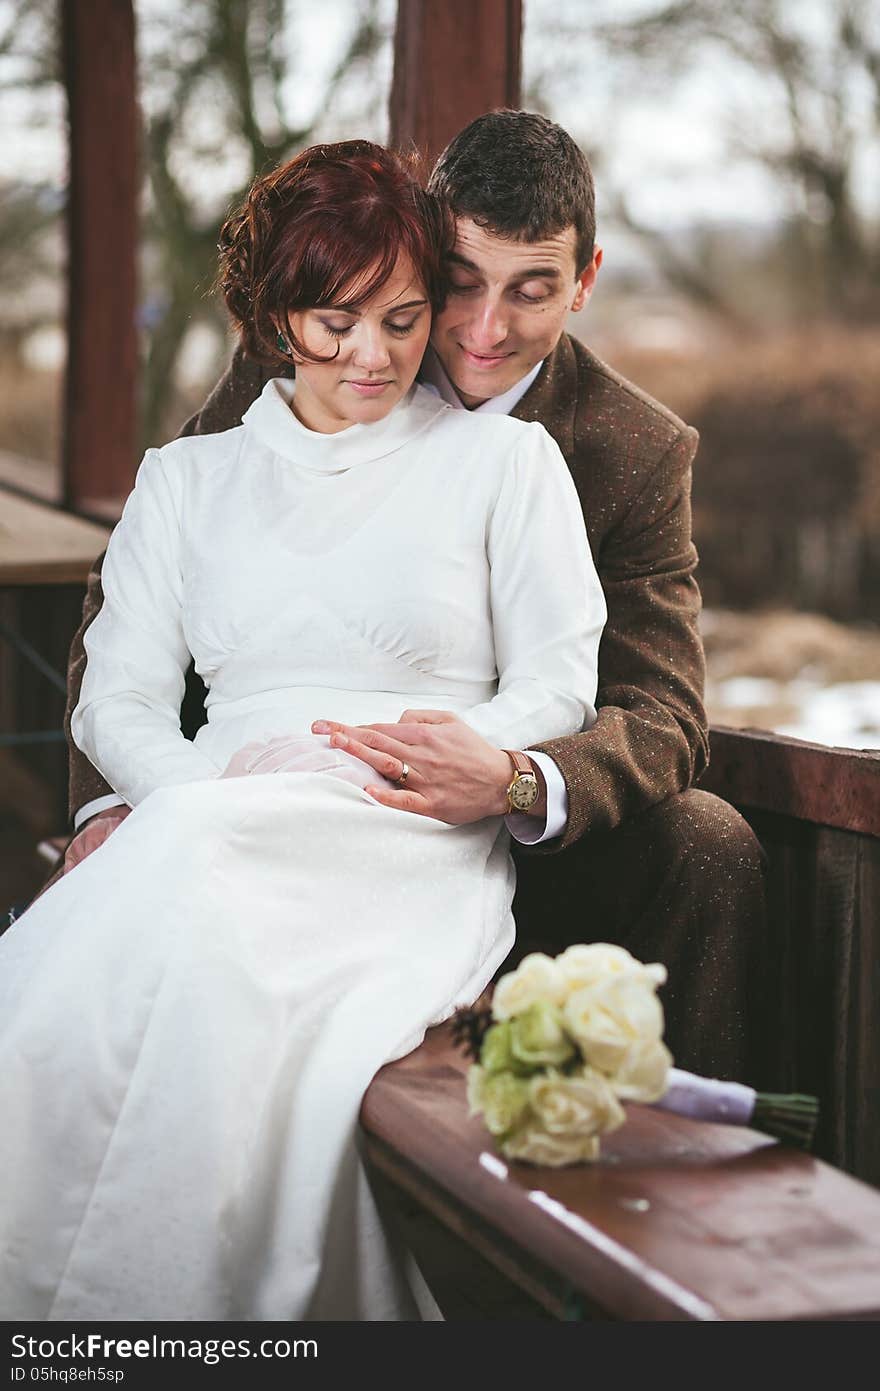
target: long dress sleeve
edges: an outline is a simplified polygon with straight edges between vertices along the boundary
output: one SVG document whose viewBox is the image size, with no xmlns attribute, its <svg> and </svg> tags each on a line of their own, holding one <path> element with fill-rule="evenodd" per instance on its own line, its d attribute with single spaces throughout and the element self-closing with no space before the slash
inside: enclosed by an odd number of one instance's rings
<svg viewBox="0 0 880 1391">
<path fill-rule="evenodd" d="M 87 659 L 80 697 L 71 719 L 72 738 L 117 793 L 133 807 L 157 788 L 216 777 L 220 770 L 181 733 L 180 708 L 190 656 L 182 624 L 181 504 L 180 480 L 157 449 L 148 451 L 138 472 L 136 484 L 109 543 L 102 573 L 104 604 L 83 638 Z"/>
<path fill-rule="evenodd" d="M 499 690 L 494 698 L 463 713 L 466 723 L 497 747 L 521 749 L 539 741 L 580 731 L 595 721 L 599 642 L 606 616 L 605 599 L 594 567 L 577 492 L 560 450 L 541 425 L 529 425 L 507 472 L 489 522 L 487 546 L 491 570 L 490 595 Z"/>
</svg>

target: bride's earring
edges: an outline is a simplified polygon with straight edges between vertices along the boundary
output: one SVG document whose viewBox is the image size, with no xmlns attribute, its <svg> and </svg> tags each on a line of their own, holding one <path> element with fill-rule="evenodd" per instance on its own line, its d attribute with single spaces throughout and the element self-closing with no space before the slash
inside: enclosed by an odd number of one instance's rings
<svg viewBox="0 0 880 1391">
<path fill-rule="evenodd" d="M 290 357 L 290 348 L 286 340 L 279 329 L 277 337 L 277 346 L 280 352 Z"/>
</svg>

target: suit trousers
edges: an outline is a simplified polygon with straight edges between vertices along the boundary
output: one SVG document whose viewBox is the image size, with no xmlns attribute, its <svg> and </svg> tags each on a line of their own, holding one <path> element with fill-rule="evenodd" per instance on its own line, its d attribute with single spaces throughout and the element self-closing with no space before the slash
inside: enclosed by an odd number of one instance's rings
<svg viewBox="0 0 880 1391">
<path fill-rule="evenodd" d="M 516 849 L 517 887 L 514 905 L 518 942 L 501 971 L 509 970 L 531 950 L 554 954 L 575 942 L 602 941 L 621 945 L 642 961 L 664 963 L 669 980 L 660 992 L 666 1019 L 665 1039 L 679 1068 L 763 1087 L 756 1030 L 763 979 L 761 955 L 766 939 L 765 855 L 750 827 L 734 808 L 712 794 L 693 789 L 673 796 L 611 830 L 589 833 L 562 853 L 539 855 Z"/>
</svg>

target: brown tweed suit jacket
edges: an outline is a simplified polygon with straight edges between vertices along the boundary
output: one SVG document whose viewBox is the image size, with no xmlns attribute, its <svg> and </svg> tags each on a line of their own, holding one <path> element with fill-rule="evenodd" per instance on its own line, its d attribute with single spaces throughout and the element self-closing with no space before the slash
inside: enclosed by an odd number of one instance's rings
<svg viewBox="0 0 880 1391">
<path fill-rule="evenodd" d="M 525 420 L 540 420 L 557 442 L 571 470 L 583 508 L 592 552 L 607 599 L 608 618 L 600 649 L 597 723 L 588 731 L 538 745 L 555 759 L 563 774 L 569 796 L 569 817 L 564 834 L 537 851 L 562 849 L 592 829 L 607 829 L 690 785 L 707 763 L 707 730 L 702 704 L 703 652 L 696 625 L 700 601 L 694 574 L 697 558 L 691 538 L 690 481 L 698 434 L 666 409 L 603 364 L 578 341 L 565 334 L 513 414 Z M 90 575 L 82 625 L 74 639 L 69 662 L 67 727 L 70 750 L 70 812 L 111 790 L 69 737 L 69 717 L 77 701 L 86 658 L 81 637 L 103 602 L 99 559 Z M 218 432 L 236 426 L 271 374 L 239 352 L 198 415 L 184 426 L 183 434 Z M 199 691 L 191 688 L 181 719 L 190 737 L 204 718 Z"/>
</svg>

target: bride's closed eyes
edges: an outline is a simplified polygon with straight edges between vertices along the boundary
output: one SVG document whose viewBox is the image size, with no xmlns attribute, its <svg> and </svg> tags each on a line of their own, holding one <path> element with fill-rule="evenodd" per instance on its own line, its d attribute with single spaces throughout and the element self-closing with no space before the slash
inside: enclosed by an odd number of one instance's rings
<svg viewBox="0 0 880 1391">
<path fill-rule="evenodd" d="M 385 320 L 383 326 L 396 335 L 403 337 L 412 332 L 421 317 L 422 309 L 406 321 Z M 335 338 L 343 338 L 348 335 L 355 326 L 355 321 L 344 323 L 335 323 L 320 317 L 319 322 L 326 332 Z"/>
<path fill-rule="evenodd" d="M 361 281 L 354 280 L 350 291 L 345 287 L 326 302 L 291 312 L 287 316 L 292 342 L 303 346 L 304 356 L 295 355 L 297 389 L 292 407 L 299 419 L 310 429 L 331 433 L 355 423 L 370 424 L 386 416 L 412 387 L 428 340 L 432 318 L 430 300 L 408 257 L 400 256 L 386 282 L 372 295 L 357 297 L 358 284 L 369 284 L 378 267 L 367 267 Z"/>
</svg>

